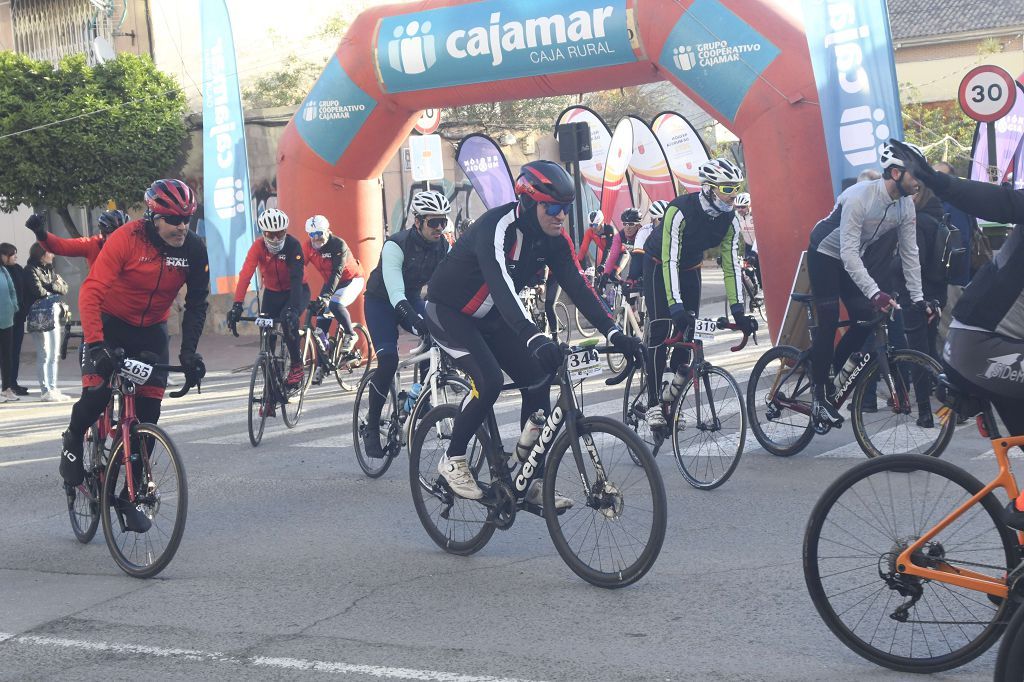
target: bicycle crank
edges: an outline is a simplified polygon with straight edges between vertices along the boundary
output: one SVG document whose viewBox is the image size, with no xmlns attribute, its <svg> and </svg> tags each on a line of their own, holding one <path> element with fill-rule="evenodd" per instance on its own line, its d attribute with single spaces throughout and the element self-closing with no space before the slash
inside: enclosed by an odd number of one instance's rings
<svg viewBox="0 0 1024 682">
<path fill-rule="evenodd" d="M 495 481 L 489 484 L 479 484 L 485 495 L 478 501 L 488 509 L 487 522 L 493 524 L 496 528 L 504 530 L 512 526 L 514 522 L 517 510 L 517 503 L 516 496 L 508 485 L 501 481 Z"/>
</svg>

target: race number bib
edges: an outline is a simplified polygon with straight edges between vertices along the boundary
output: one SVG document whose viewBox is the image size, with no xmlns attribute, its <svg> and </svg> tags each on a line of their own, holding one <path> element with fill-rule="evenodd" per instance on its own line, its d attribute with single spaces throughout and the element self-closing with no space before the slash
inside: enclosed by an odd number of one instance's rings
<svg viewBox="0 0 1024 682">
<path fill-rule="evenodd" d="M 567 361 L 568 371 L 572 379 L 580 379 L 599 374 L 603 371 L 603 367 L 600 362 L 599 354 L 595 348 L 583 348 L 570 354 Z"/>
<path fill-rule="evenodd" d="M 715 333 L 717 330 L 717 322 L 710 318 L 703 318 L 695 320 L 695 329 L 694 338 L 704 341 L 709 341 L 715 339 Z"/>
<path fill-rule="evenodd" d="M 269 328 L 273 327 L 274 323 L 274 319 L 267 317 L 261 317 L 256 317 L 255 323 L 258 328 Z"/>
<path fill-rule="evenodd" d="M 137 360 L 125 360 L 119 374 L 134 383 L 140 385 L 146 383 L 152 374 L 153 370 L 153 366 Z"/>
</svg>

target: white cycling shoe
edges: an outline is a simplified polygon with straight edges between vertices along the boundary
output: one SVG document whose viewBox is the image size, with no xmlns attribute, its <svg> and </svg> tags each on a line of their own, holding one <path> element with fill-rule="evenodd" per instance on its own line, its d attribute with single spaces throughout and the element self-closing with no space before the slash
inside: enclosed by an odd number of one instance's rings
<svg viewBox="0 0 1024 682">
<path fill-rule="evenodd" d="M 454 493 L 458 496 L 467 499 L 477 500 L 483 498 L 483 492 L 477 483 L 465 457 L 450 459 L 446 453 L 439 461 L 437 468 L 438 472 L 445 480 Z"/>
<path fill-rule="evenodd" d="M 667 422 L 660 403 L 649 408 L 646 413 L 645 417 L 649 428 L 654 429 L 661 429 L 667 427 Z"/>
<path fill-rule="evenodd" d="M 537 479 L 532 482 L 524 499 L 529 503 L 538 506 L 543 506 L 543 479 Z M 574 500 L 555 491 L 555 510 L 565 510 L 571 508 L 574 504 Z"/>
</svg>

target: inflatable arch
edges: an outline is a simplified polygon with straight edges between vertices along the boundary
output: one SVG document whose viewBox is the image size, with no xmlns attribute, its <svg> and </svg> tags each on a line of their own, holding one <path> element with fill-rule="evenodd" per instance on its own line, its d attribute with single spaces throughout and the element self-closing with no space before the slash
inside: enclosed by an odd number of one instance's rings
<svg viewBox="0 0 1024 682">
<path fill-rule="evenodd" d="M 776 333 L 798 259 L 813 223 L 830 210 L 833 200 L 816 88 L 803 29 L 771 2 L 750 0 L 551 0 L 542 3 L 517 0 L 428 0 L 371 8 L 359 15 L 284 133 L 278 149 L 279 205 L 293 217 L 325 212 L 368 269 L 378 262 L 382 232 L 381 173 L 411 130 L 421 109 L 595 91 L 668 80 L 743 139 L 750 189 L 755 198 L 759 245 L 768 305 Z M 292 220 L 293 230 L 301 231 L 304 220 Z"/>
</svg>

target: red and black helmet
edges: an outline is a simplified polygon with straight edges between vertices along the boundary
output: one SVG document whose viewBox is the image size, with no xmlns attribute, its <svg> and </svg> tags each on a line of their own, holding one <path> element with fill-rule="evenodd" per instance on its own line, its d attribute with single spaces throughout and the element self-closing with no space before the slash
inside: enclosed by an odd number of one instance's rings
<svg viewBox="0 0 1024 682">
<path fill-rule="evenodd" d="M 127 223 L 130 219 L 129 215 L 125 212 L 121 210 L 109 210 L 102 213 L 98 219 L 98 224 L 101 234 L 108 235 L 113 232 L 119 227 Z"/>
<path fill-rule="evenodd" d="M 522 167 L 520 174 L 515 183 L 515 193 L 520 201 L 541 202 L 567 204 L 575 201 L 575 192 L 573 180 L 567 172 L 555 162 L 543 160 L 528 163 Z"/>
<path fill-rule="evenodd" d="M 156 215 L 192 216 L 195 212 L 197 207 L 196 197 L 192 189 L 183 181 L 176 179 L 162 179 L 154 182 L 145 192 L 145 201 L 149 210 Z"/>
</svg>

